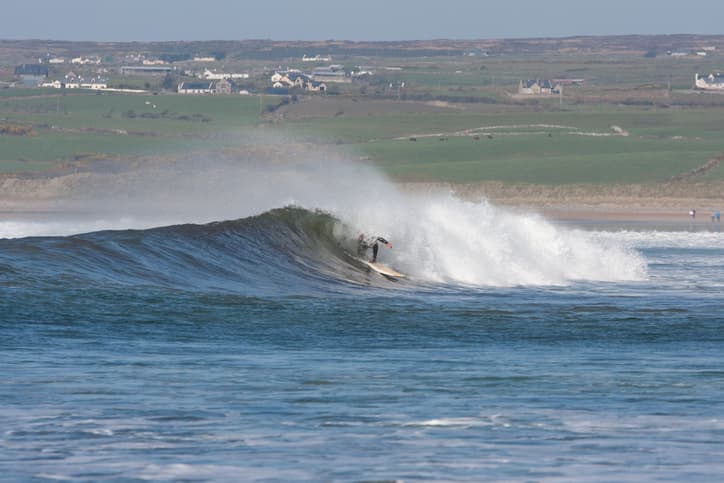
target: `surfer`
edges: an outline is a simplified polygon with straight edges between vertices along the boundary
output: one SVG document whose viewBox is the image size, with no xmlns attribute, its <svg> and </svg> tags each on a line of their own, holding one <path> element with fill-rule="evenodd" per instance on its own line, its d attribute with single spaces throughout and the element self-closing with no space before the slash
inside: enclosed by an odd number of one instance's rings
<svg viewBox="0 0 724 483">
<path fill-rule="evenodd" d="M 369 261 L 372 263 L 376 263 L 379 247 L 379 243 L 385 244 L 388 248 L 392 248 L 392 244 L 385 239 L 381 237 L 371 237 L 368 240 L 362 232 L 358 237 L 357 253 L 359 257 L 363 257 L 368 249 L 372 248 L 373 256 L 372 260 Z"/>
</svg>

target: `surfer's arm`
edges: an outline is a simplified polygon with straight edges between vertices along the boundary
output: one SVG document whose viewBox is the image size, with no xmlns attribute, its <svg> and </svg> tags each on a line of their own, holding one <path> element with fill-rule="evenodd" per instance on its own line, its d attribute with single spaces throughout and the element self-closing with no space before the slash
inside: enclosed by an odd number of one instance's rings
<svg viewBox="0 0 724 483">
<path fill-rule="evenodd" d="M 392 248 L 392 244 L 385 239 L 381 237 L 377 237 L 375 241 L 378 242 L 385 244 L 388 248 Z"/>
</svg>

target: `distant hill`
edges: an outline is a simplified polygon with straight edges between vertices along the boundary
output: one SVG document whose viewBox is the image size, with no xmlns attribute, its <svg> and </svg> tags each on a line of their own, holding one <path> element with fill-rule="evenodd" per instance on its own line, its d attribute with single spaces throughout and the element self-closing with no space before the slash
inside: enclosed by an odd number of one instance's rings
<svg viewBox="0 0 724 483">
<path fill-rule="evenodd" d="M 647 52 L 690 51 L 712 46 L 719 50 L 724 49 L 724 35 L 700 35 L 678 34 L 670 35 L 585 36 L 558 38 L 454 40 L 450 39 L 370 42 L 335 40 L 313 41 L 287 41 L 265 40 L 142 42 L 82 42 L 47 40 L 0 40 L 0 63 L 19 63 L 34 60 L 43 55 L 72 56 L 87 55 L 114 56 L 140 52 L 151 55 L 172 57 L 211 56 L 218 58 L 230 57 L 234 59 L 281 60 L 319 53 L 336 56 L 413 57 L 459 55 L 467 54 L 477 55 L 568 53 L 621 53 L 642 54 Z"/>
</svg>

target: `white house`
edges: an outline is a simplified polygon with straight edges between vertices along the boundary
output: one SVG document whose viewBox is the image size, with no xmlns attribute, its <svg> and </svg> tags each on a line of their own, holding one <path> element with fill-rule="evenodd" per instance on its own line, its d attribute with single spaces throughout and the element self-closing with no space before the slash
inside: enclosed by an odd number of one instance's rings
<svg viewBox="0 0 724 483">
<path fill-rule="evenodd" d="M 214 94 L 214 82 L 184 82 L 179 85 L 177 91 L 180 94 Z"/>
<path fill-rule="evenodd" d="M 89 64 L 93 64 L 97 65 L 101 63 L 101 59 L 98 57 L 79 57 L 71 59 L 71 63 L 74 64 L 84 65 Z"/>
<path fill-rule="evenodd" d="M 695 76 L 695 86 L 697 89 L 708 90 L 713 90 L 720 91 L 724 90 L 724 76 L 720 73 L 712 73 L 707 76 L 699 75 L 698 72 Z"/>
<path fill-rule="evenodd" d="M 318 54 L 317 55 L 313 57 L 309 57 L 305 54 L 302 58 L 303 63 L 304 62 L 330 62 L 332 57 L 328 56 L 323 57 Z"/>
<path fill-rule="evenodd" d="M 544 94 L 559 94 L 561 91 L 561 85 L 552 80 L 544 79 L 529 79 L 519 81 L 518 93 L 521 94 L 535 95 Z"/>
<path fill-rule="evenodd" d="M 107 84 L 103 82 L 96 81 L 92 81 L 87 83 L 82 83 L 80 84 L 80 88 L 86 89 L 99 90 L 103 90 L 108 88 Z"/>
<path fill-rule="evenodd" d="M 309 91 L 326 93 L 327 89 L 325 82 L 312 81 L 307 84 L 306 89 Z"/>
<path fill-rule="evenodd" d="M 271 76 L 272 86 L 274 89 L 295 88 L 303 89 L 308 91 L 317 92 L 327 92 L 327 86 L 324 82 L 315 80 L 309 76 L 297 70 L 291 70 L 284 72 L 275 72 L 275 74 Z"/>
<path fill-rule="evenodd" d="M 246 73 L 233 73 L 217 72 L 205 69 L 203 73 L 198 77 L 208 80 L 241 79 L 248 79 L 250 74 Z"/>
<path fill-rule="evenodd" d="M 305 88 L 307 83 L 311 81 L 309 77 L 301 72 L 294 70 L 295 71 L 277 72 L 271 76 L 272 85 L 276 88 L 283 87 L 294 87 Z"/>
</svg>

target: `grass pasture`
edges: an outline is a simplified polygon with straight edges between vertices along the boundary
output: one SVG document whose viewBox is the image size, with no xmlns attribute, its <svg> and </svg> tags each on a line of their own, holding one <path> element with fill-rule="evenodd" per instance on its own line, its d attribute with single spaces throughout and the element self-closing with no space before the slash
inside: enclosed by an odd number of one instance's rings
<svg viewBox="0 0 724 483">
<path fill-rule="evenodd" d="M 237 96 L 233 97 L 202 97 L 169 95 L 103 94 L 84 93 L 66 96 L 60 94 L 30 97 L 0 98 L 0 123 L 5 122 L 33 126 L 34 136 L 0 136 L 0 160 L 57 161 L 69 160 L 81 153 L 95 153 L 107 155 L 146 155 L 181 152 L 193 148 L 205 149 L 224 148 L 231 139 L 233 132 L 256 125 L 260 119 L 260 100 L 256 97 Z M 271 99 L 262 100 L 265 106 Z"/>
<path fill-rule="evenodd" d="M 593 107 L 577 106 L 567 111 L 531 112 L 476 110 L 373 115 L 367 112 L 359 116 L 349 109 L 340 117 L 305 118 L 289 124 L 305 136 L 323 133 L 325 140 L 344 140 L 357 152 L 369 158 L 395 178 L 405 180 L 468 182 L 491 180 L 506 182 L 542 184 L 591 183 L 656 183 L 693 170 L 724 151 L 724 112 L 711 109 L 690 110 Z M 714 180 L 724 179 L 721 169 L 713 169 L 699 178 Z"/>
<path fill-rule="evenodd" d="M 367 158 L 396 179 L 463 182 L 494 181 L 553 185 L 575 183 L 659 183 L 691 172 L 724 152 L 724 96 L 690 92 L 694 72 L 717 71 L 721 56 L 676 58 L 665 56 L 644 59 L 641 54 L 609 54 L 583 52 L 567 53 L 459 56 L 359 59 L 360 66 L 370 62 L 377 73 L 367 85 L 345 84 L 341 95 L 306 96 L 271 113 L 265 108 L 282 100 L 272 96 L 195 96 L 106 93 L 44 89 L 0 89 L 0 123 L 32 127 L 32 135 L 0 134 L 0 170 L 8 172 L 33 171 L 71 162 L 91 163 L 99 159 L 244 149 L 250 144 L 260 145 L 260 153 L 279 138 L 343 148 L 354 158 Z M 565 87 L 563 98 L 512 96 L 521 78 L 554 78 L 585 79 L 584 85 Z M 696 181 L 724 180 L 724 167 L 720 163 L 687 178 Z"/>
</svg>

